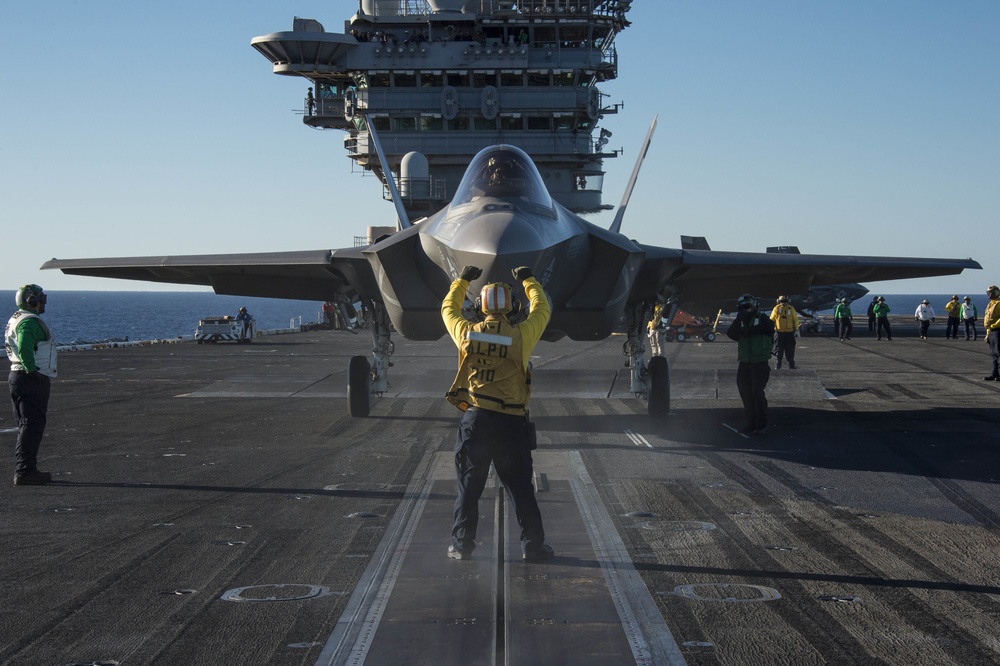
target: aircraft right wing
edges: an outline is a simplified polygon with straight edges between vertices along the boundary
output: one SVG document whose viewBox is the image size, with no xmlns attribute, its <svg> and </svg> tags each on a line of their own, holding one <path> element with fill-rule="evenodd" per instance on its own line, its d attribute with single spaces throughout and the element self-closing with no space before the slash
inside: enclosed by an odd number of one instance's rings
<svg viewBox="0 0 1000 666">
<path fill-rule="evenodd" d="M 652 300 L 664 290 L 675 292 L 682 303 L 715 303 L 748 293 L 760 296 L 774 296 L 785 293 L 806 293 L 811 286 L 928 277 L 958 274 L 967 268 L 982 269 L 981 264 L 971 259 L 951 259 L 736 252 L 686 249 L 682 250 L 640 245 L 647 254 L 632 292 L 633 300 Z"/>
<path fill-rule="evenodd" d="M 375 297 L 378 291 L 372 266 L 362 253 L 363 247 L 337 250 L 316 250 L 262 253 L 133 257 L 51 260 L 42 265 L 41 269 L 58 269 L 67 274 L 167 283 L 211 286 L 217 294 L 308 300 L 333 300 L 338 296 L 355 292 L 364 297 Z"/>
</svg>

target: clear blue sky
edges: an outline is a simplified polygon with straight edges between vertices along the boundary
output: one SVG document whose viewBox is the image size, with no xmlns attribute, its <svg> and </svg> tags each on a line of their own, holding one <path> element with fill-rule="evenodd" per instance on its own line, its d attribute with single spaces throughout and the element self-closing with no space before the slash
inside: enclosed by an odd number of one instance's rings
<svg viewBox="0 0 1000 666">
<path fill-rule="evenodd" d="M 603 89 L 625 109 L 602 124 L 614 133 L 610 148 L 624 148 L 624 157 L 606 162 L 605 201 L 617 205 L 649 121 L 659 113 L 659 126 L 622 229 L 644 243 L 678 247 L 680 234 L 707 236 L 714 249 L 762 251 L 766 245 L 795 244 L 804 252 L 868 255 L 975 257 L 985 268 L 956 277 L 871 284 L 872 291 L 979 294 L 1000 279 L 1000 261 L 994 248 L 1000 216 L 1000 1 L 840 0 L 825 2 L 802 0 L 634 0 L 630 27 L 619 36 L 620 77 Z M 48 289 L 157 289 L 149 283 L 67 276 L 37 268 L 47 258 L 241 252 L 347 247 L 371 224 L 393 224 L 394 213 L 375 178 L 354 173 L 343 149 L 341 132 L 308 129 L 297 114 L 308 82 L 274 75 L 269 62 L 248 45 L 253 36 L 291 29 L 293 15 L 314 18 L 338 32 L 357 7 L 356 0 L 265 2 L 261 0 L 151 3 L 129 0 L 0 2 L 0 25 L 4 26 L 5 65 L 0 69 L 3 109 L 0 176 L 4 244 L 0 289 L 35 281 Z M 607 227 L 614 212 L 590 219 Z"/>
</svg>

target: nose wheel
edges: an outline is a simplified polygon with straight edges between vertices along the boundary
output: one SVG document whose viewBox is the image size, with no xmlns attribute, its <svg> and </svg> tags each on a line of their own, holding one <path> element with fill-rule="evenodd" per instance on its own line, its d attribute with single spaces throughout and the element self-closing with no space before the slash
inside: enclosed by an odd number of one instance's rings
<svg viewBox="0 0 1000 666">
<path fill-rule="evenodd" d="M 353 417 L 366 417 L 370 414 L 371 396 L 371 367 L 366 356 L 353 356 L 349 361 L 348 384 L 348 398 L 349 414 Z"/>
<path fill-rule="evenodd" d="M 661 356 L 651 357 L 647 370 L 647 411 L 650 416 L 659 417 L 666 417 L 670 410 L 670 388 L 669 365 L 666 358 Z"/>
</svg>

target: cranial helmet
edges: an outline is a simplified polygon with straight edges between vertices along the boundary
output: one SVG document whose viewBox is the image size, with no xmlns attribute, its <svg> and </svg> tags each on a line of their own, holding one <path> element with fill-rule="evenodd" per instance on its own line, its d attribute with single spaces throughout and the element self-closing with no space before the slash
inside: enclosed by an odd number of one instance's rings
<svg viewBox="0 0 1000 666">
<path fill-rule="evenodd" d="M 965 296 L 963 300 L 964 301 L 971 301 L 971 298 L 969 296 Z"/>
<path fill-rule="evenodd" d="M 880 302 L 884 302 L 885 300 L 886 299 L 882 296 L 879 296 L 875 299 Z"/>
<path fill-rule="evenodd" d="M 789 300 L 787 296 L 783 295 L 779 295 L 777 299 L 777 303 L 787 303 Z"/>
<path fill-rule="evenodd" d="M 510 285 L 503 283 L 492 283 L 484 286 L 481 291 L 480 298 L 482 312 L 486 314 L 509 314 L 514 308 L 514 302 L 513 291 Z"/>
<path fill-rule="evenodd" d="M 756 311 L 758 308 L 758 304 L 757 299 L 747 292 L 738 299 L 737 304 L 738 309 L 748 311 Z"/>
<path fill-rule="evenodd" d="M 47 301 L 47 297 L 43 290 L 39 285 L 33 284 L 28 284 L 20 288 L 16 294 L 16 305 L 20 308 L 38 309 L 39 305 L 44 306 Z"/>
<path fill-rule="evenodd" d="M 927 299 L 925 299 L 921 302 L 924 304 L 928 304 L 931 302 Z"/>
<path fill-rule="evenodd" d="M 995 285 L 993 285 L 987 288 L 987 296 L 994 299 L 996 298 L 1000 298 L 1000 289 Z"/>
</svg>

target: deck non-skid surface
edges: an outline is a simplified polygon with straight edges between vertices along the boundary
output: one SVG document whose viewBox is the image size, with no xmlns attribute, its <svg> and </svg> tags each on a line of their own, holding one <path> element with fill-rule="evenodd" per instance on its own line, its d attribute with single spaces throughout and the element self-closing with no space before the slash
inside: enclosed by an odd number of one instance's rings
<svg viewBox="0 0 1000 666">
<path fill-rule="evenodd" d="M 535 461 L 539 500 L 554 561 L 522 563 L 516 525 L 495 484 L 483 495 L 478 548 L 470 561 L 447 558 L 455 490 L 452 454 L 459 413 L 440 397 L 452 381 L 457 358 L 452 343 L 397 341 L 388 393 L 373 403 L 369 419 L 350 418 L 345 400 L 348 358 L 371 350 L 366 337 L 325 331 L 282 336 L 239 346 L 182 344 L 62 353 L 39 462 L 56 480 L 43 488 L 0 485 L 0 664 L 241 665 L 322 664 L 735 664 L 994 664 L 1000 662 L 1000 454 L 1000 383 L 982 381 L 990 362 L 984 342 L 920 340 L 902 325 L 890 344 L 857 331 L 850 344 L 826 337 L 799 339 L 796 370 L 771 371 L 768 434 L 751 438 L 738 433 L 743 413 L 735 388 L 736 345 L 728 341 L 668 343 L 673 410 L 667 419 L 649 418 L 641 401 L 630 396 L 620 337 L 598 342 L 541 343 L 535 350 L 532 415 L 540 436 Z M 0 409 L 0 443 L 13 448 L 12 416 Z"/>
</svg>

